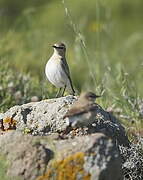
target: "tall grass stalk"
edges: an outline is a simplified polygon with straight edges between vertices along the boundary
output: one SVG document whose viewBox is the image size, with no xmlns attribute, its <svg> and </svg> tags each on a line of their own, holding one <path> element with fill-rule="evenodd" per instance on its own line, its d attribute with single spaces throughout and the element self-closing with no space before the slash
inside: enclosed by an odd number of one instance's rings
<svg viewBox="0 0 143 180">
<path fill-rule="evenodd" d="M 95 70 L 93 73 L 90 63 L 90 56 L 87 50 L 86 42 L 85 41 L 83 37 L 84 37 L 81 33 L 80 29 L 79 28 L 73 20 L 70 9 L 68 7 L 66 3 L 65 4 L 65 0 L 62 0 L 63 5 L 64 9 L 67 19 L 70 24 L 70 25 L 72 28 L 76 38 L 79 40 L 81 48 L 84 54 L 85 58 L 89 71 L 89 73 L 94 83 L 94 86 L 98 85 L 97 84 L 95 73 Z M 96 59 L 96 57 L 93 58 Z"/>
</svg>

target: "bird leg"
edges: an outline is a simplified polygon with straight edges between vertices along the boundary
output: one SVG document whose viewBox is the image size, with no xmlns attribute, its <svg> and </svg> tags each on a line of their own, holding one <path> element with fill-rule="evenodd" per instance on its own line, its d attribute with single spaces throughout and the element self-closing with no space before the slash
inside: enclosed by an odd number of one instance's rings
<svg viewBox="0 0 143 180">
<path fill-rule="evenodd" d="M 58 98 L 60 94 L 62 88 L 61 88 L 57 91 L 56 98 Z"/>
<path fill-rule="evenodd" d="M 65 92 L 66 87 L 65 85 L 61 96 L 64 96 L 64 92 Z"/>
</svg>

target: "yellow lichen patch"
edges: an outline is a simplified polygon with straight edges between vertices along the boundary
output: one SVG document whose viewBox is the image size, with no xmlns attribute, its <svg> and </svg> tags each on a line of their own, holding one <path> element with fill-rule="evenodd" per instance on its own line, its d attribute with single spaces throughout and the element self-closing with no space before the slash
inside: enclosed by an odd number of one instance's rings
<svg viewBox="0 0 143 180">
<path fill-rule="evenodd" d="M 50 179 L 59 180 L 75 180 L 80 178 L 81 179 L 86 180 L 90 180 L 90 174 L 89 174 L 85 172 L 83 167 L 84 163 L 84 153 L 82 152 L 78 152 L 74 154 L 69 156 L 66 158 L 60 161 L 54 162 L 51 167 L 46 174 L 38 178 L 37 180 L 46 180 Z"/>
<path fill-rule="evenodd" d="M 32 132 L 32 130 L 26 127 L 23 132 L 25 133 L 23 134 L 28 134 Z"/>
<path fill-rule="evenodd" d="M 10 117 L 5 117 L 7 118 L 3 119 L 3 124 L 4 130 L 12 130 L 16 129 L 16 123 L 17 123 L 15 119 L 14 121 L 14 119 Z"/>
</svg>

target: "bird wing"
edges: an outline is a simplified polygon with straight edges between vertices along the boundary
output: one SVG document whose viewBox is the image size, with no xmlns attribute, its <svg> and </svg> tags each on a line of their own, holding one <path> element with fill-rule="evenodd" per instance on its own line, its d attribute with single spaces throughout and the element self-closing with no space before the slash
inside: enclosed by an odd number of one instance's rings
<svg viewBox="0 0 143 180">
<path fill-rule="evenodd" d="M 62 58 L 62 61 L 64 65 L 66 68 L 67 73 L 70 75 L 69 67 L 65 58 Z"/>
<path fill-rule="evenodd" d="M 74 93 L 75 93 L 72 83 L 71 76 L 70 78 L 70 73 L 68 65 L 66 61 L 66 59 L 62 58 L 61 64 L 62 66 L 62 68 L 67 76 L 70 82 L 71 88 L 73 92 Z"/>
<path fill-rule="evenodd" d="M 88 113 L 86 112 L 92 111 L 97 109 L 97 104 L 95 103 L 91 104 L 90 104 L 82 106 L 82 105 L 80 106 L 76 106 L 72 108 L 65 114 L 64 118 L 74 116 L 79 115 L 83 113 Z"/>
</svg>

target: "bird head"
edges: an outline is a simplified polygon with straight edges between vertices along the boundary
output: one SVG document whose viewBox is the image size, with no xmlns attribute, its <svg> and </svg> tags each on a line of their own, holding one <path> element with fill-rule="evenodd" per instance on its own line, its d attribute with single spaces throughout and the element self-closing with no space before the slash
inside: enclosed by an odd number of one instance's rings
<svg viewBox="0 0 143 180">
<path fill-rule="evenodd" d="M 80 98 L 90 101 L 95 101 L 96 99 L 97 98 L 102 96 L 99 96 L 92 92 L 85 92 L 81 94 L 80 97 Z"/>
<path fill-rule="evenodd" d="M 54 48 L 54 52 L 58 54 L 59 55 L 64 56 L 66 51 L 66 47 L 64 43 L 57 43 L 52 46 Z"/>
</svg>

